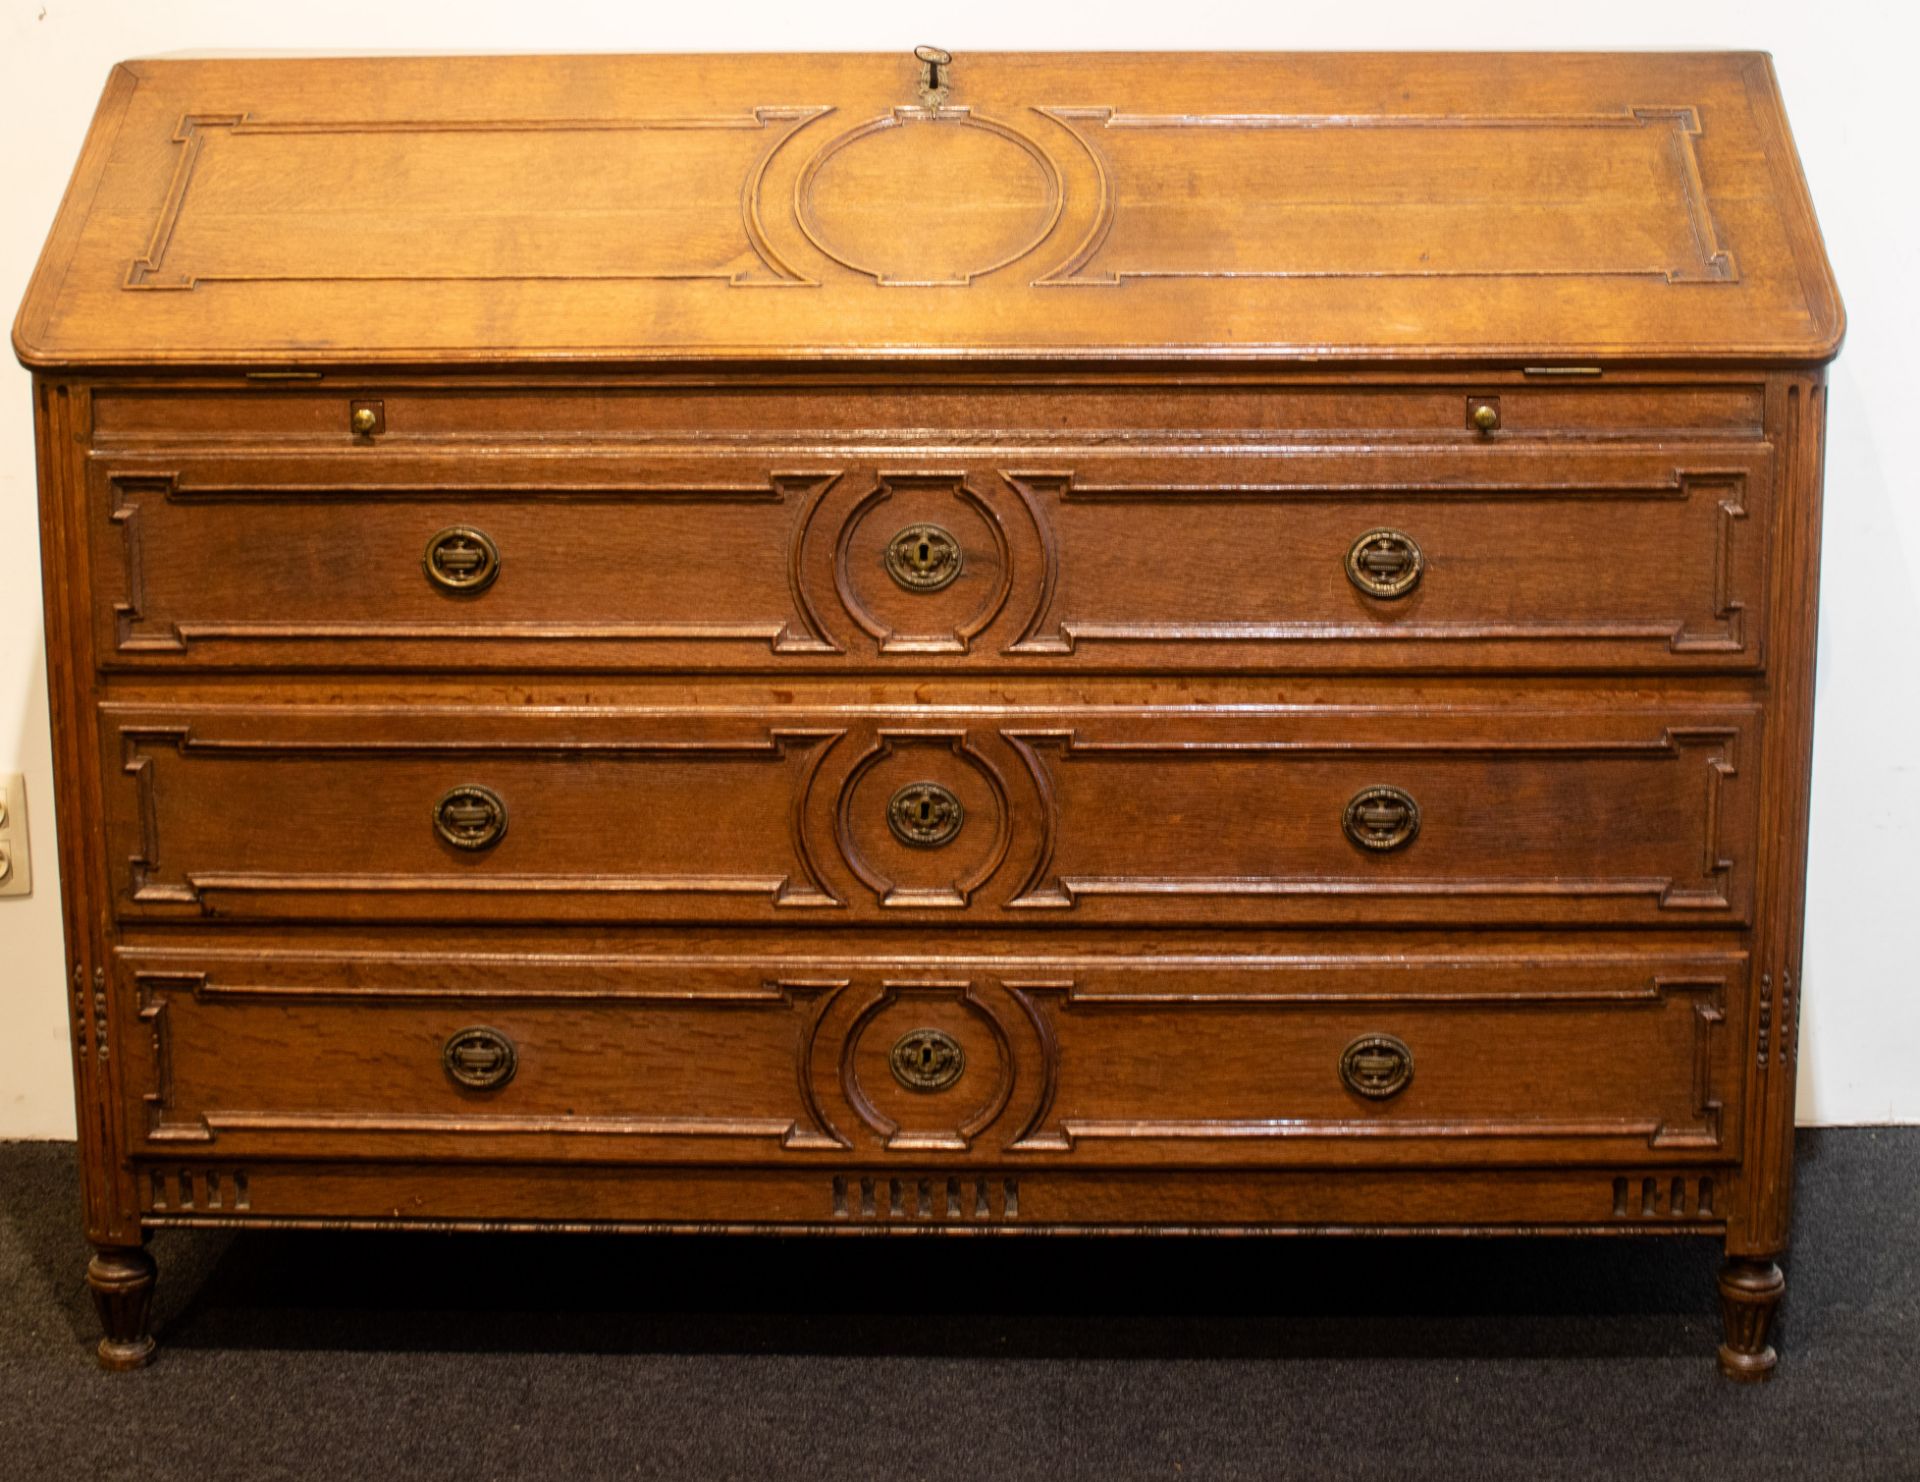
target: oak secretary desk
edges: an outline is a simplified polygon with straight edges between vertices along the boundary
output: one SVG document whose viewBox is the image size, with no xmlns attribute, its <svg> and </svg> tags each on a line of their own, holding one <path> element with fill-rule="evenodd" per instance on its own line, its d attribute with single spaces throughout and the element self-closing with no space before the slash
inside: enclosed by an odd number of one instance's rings
<svg viewBox="0 0 1920 1482">
<path fill-rule="evenodd" d="M 63 883 L 88 1235 L 109 1367 L 147 1358 L 150 1230 L 189 1227 L 1689 1234 L 1724 1239 L 1725 1371 L 1764 1376 L 1788 1223 L 1825 390 L 1843 319 L 1767 57 L 1756 55 L 976 55 L 142 60 L 114 70 L 14 332 L 34 384 Z"/>
</svg>

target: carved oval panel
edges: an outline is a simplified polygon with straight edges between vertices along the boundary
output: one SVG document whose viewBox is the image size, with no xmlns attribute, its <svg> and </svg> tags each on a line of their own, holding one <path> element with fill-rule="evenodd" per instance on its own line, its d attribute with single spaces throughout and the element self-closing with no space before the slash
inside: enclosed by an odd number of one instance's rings
<svg viewBox="0 0 1920 1482">
<path fill-rule="evenodd" d="M 828 143 L 800 176 L 795 209 L 800 226 L 816 247 L 842 265 L 889 285 L 964 285 L 1033 251 L 1052 231 L 1062 210 L 1059 171 L 1033 140 L 1005 126 L 954 108 L 933 113 L 906 108 L 855 129 Z"/>
<path fill-rule="evenodd" d="M 853 1025 L 842 1061 L 843 1089 L 858 1115 L 892 1147 L 962 1149 L 1005 1108 L 1014 1078 L 1013 1050 L 1004 1029 L 967 984 L 890 984 Z"/>
<path fill-rule="evenodd" d="M 1008 806 L 1004 778 L 959 735 L 939 732 L 884 732 L 848 774 L 836 806 L 835 842 L 849 866 L 886 906 L 902 908 L 963 908 L 971 895 L 1002 863 L 1008 850 Z"/>
<path fill-rule="evenodd" d="M 836 544 L 834 576 L 838 593 L 849 614 L 876 640 L 883 654 L 964 653 L 1006 605 L 1012 582 L 1010 547 L 1000 509 L 981 494 L 967 478 L 951 474 L 884 471 L 846 518 Z M 910 579 L 922 566 L 931 574 L 926 581 Z"/>
</svg>

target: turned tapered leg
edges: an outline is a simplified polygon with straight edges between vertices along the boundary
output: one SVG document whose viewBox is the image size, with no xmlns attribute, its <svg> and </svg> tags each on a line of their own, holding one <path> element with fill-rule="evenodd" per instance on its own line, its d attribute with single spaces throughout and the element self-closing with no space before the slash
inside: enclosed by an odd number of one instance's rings
<svg viewBox="0 0 1920 1482">
<path fill-rule="evenodd" d="M 1769 1341 L 1769 1332 L 1786 1283 L 1779 1267 L 1770 1260 L 1731 1256 L 1723 1266 L 1719 1279 L 1725 1338 L 1718 1352 L 1721 1371 L 1731 1379 L 1750 1382 L 1769 1379 L 1778 1359 Z"/>
<path fill-rule="evenodd" d="M 145 1250 L 135 1247 L 100 1248 L 87 1266 L 87 1279 L 105 1334 L 98 1347 L 99 1362 L 105 1369 L 121 1371 L 139 1368 L 149 1360 L 156 1346 L 149 1327 L 149 1315 L 156 1270 L 154 1260 Z"/>
</svg>

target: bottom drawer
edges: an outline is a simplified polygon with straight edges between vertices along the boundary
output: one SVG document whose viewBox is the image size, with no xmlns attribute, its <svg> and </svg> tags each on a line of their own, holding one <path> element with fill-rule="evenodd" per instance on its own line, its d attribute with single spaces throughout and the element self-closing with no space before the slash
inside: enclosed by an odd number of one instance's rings
<svg viewBox="0 0 1920 1482">
<path fill-rule="evenodd" d="M 964 1164 L 1144 1167 L 1559 1163 L 1724 1162 L 1738 1157 L 1748 959 L 1739 951 L 1408 949 L 1389 954 L 1215 951 L 759 961 L 748 957 L 550 952 L 449 954 L 265 952 L 224 947 L 123 949 L 118 960 L 129 1101 L 144 1117 L 132 1145 L 153 1158 L 211 1144 L 215 1158 L 404 1158 L 682 1163 Z"/>
</svg>

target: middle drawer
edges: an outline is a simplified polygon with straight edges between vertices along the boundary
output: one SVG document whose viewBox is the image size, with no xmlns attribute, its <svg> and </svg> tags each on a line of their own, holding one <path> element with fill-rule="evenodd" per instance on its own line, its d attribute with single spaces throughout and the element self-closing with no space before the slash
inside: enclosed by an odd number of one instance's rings
<svg viewBox="0 0 1920 1482">
<path fill-rule="evenodd" d="M 110 850 L 121 918 L 848 924 L 908 919 L 1060 927 L 1087 924 L 1737 925 L 1748 921 L 1753 887 L 1759 710 L 1748 704 L 1354 706 L 1254 705 L 1218 712 L 1181 708 L 802 710 L 367 704 L 104 703 L 100 709 Z"/>
</svg>

